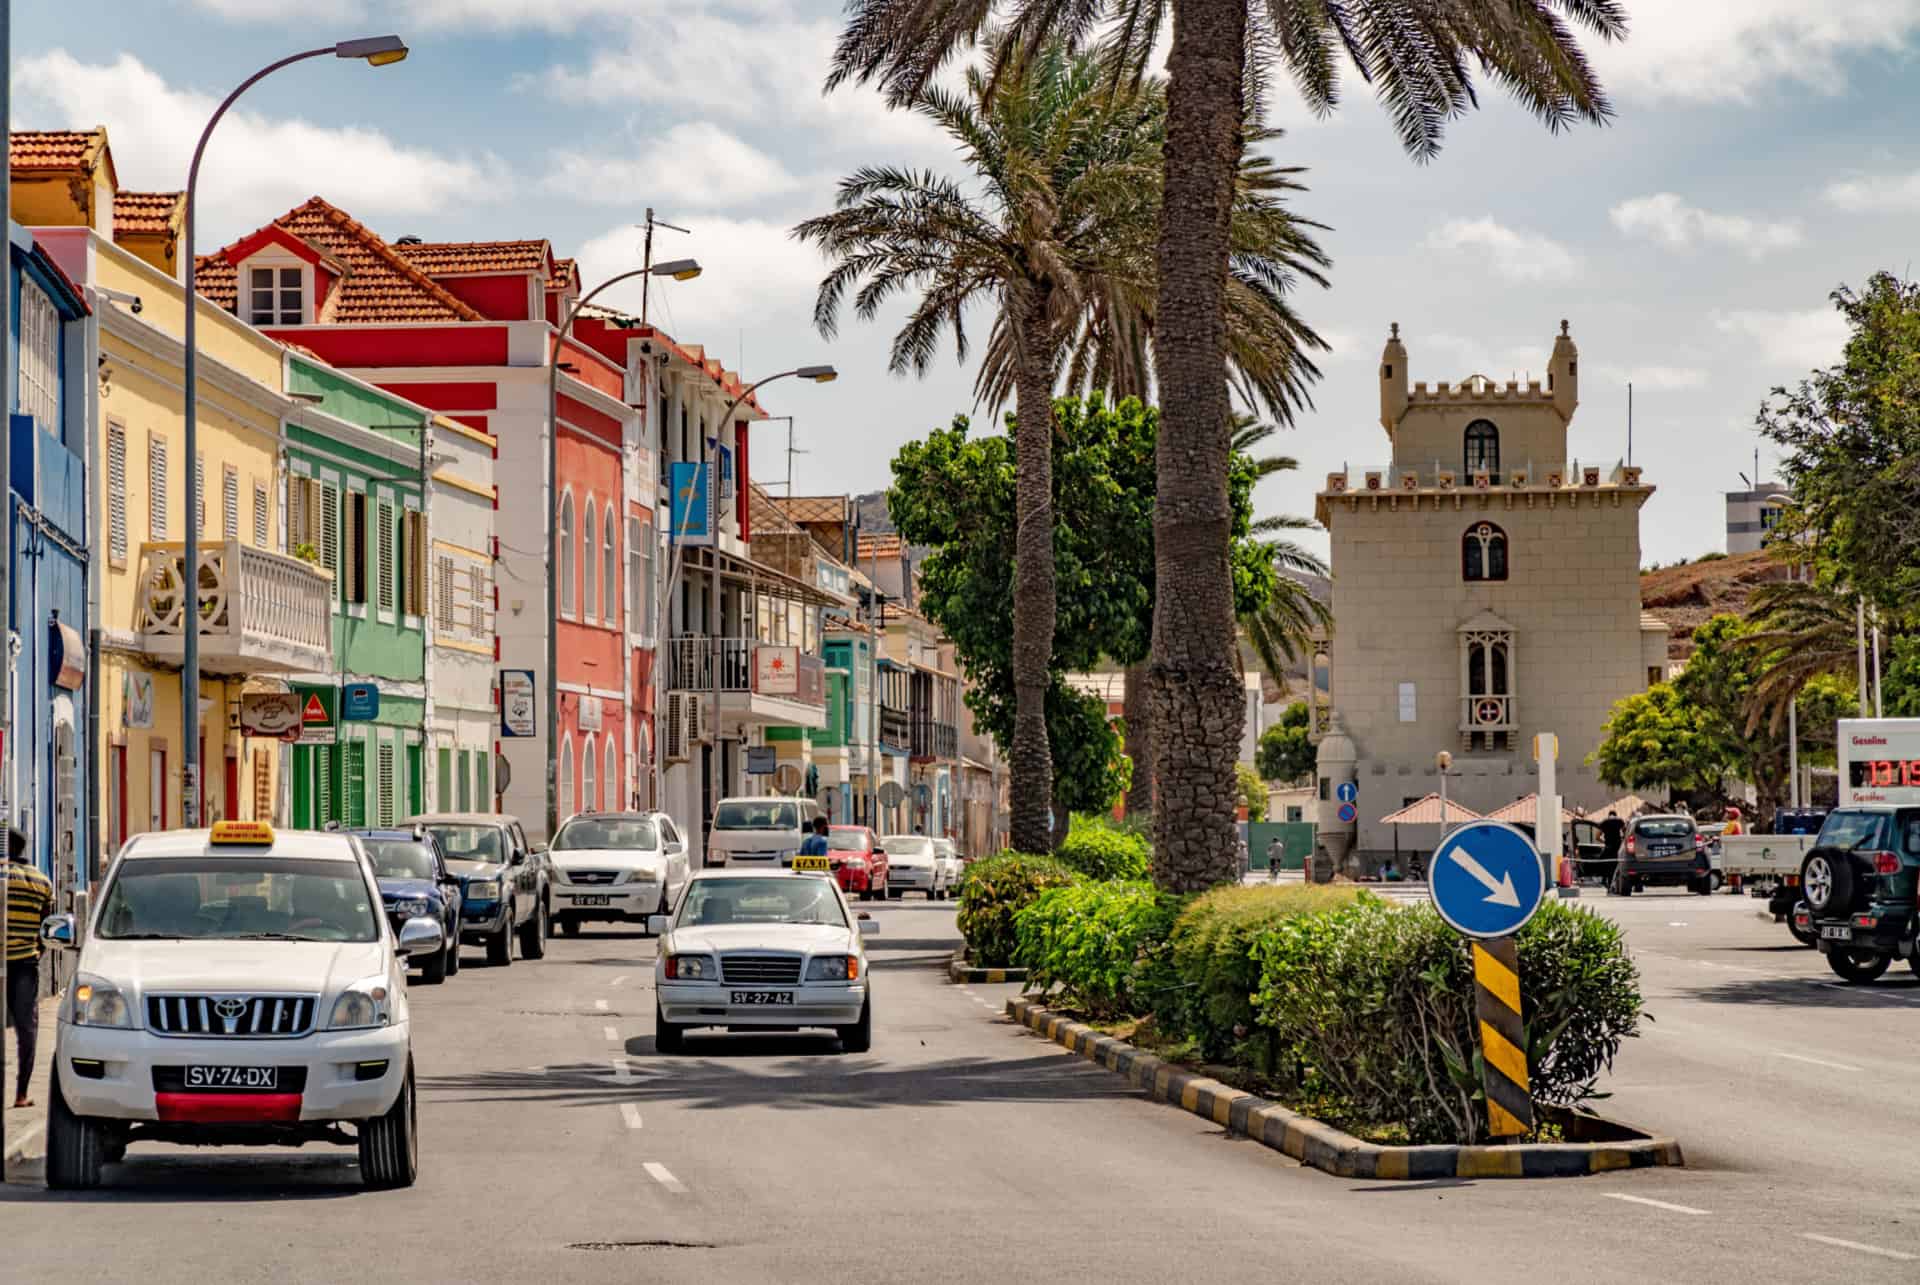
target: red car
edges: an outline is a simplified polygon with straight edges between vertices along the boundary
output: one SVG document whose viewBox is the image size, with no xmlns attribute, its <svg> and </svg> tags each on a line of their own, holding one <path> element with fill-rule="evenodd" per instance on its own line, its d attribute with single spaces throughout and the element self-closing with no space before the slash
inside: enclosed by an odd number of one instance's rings
<svg viewBox="0 0 1920 1285">
<path fill-rule="evenodd" d="M 844 894 L 851 895 L 857 892 L 861 900 L 884 898 L 888 890 L 889 873 L 886 855 L 876 844 L 874 832 L 866 826 L 835 825 L 830 828 L 828 839 L 831 867 Z"/>
</svg>

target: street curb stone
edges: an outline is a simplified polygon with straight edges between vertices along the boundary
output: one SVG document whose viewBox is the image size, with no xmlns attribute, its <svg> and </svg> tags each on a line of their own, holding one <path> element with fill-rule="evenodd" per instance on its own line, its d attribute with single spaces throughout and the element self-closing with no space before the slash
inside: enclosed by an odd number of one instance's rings
<svg viewBox="0 0 1920 1285">
<path fill-rule="evenodd" d="M 1366 1142 L 1280 1105 L 1181 1068 L 1114 1037 L 1107 1036 L 1022 996 L 1007 1000 L 1007 1015 L 1036 1032 L 1119 1074 L 1153 1099 L 1203 1117 L 1310 1166 L 1343 1178 L 1406 1180 L 1567 1177 L 1632 1168 L 1685 1165 L 1680 1147 L 1675 1139 L 1655 1136 L 1628 1141 L 1472 1146 L 1433 1145 L 1393 1147 Z"/>
<path fill-rule="evenodd" d="M 976 983 L 985 984 L 996 984 L 1013 982 L 1024 983 L 1028 977 L 1028 971 L 1023 968 L 984 968 L 971 966 L 966 961 L 964 948 L 956 951 L 951 959 L 948 972 L 950 981 L 956 984 Z"/>
</svg>

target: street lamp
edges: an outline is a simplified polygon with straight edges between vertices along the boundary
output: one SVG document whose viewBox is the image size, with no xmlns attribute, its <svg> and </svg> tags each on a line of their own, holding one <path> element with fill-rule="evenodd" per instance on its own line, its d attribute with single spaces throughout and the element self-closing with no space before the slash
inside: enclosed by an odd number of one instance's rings
<svg viewBox="0 0 1920 1285">
<path fill-rule="evenodd" d="M 616 284 L 639 276 L 644 285 L 657 275 L 684 281 L 699 276 L 702 268 L 694 259 L 676 260 L 656 265 L 651 263 L 652 210 L 648 208 L 648 237 L 643 266 L 608 278 L 575 302 L 558 327 L 549 361 L 546 530 L 547 576 L 546 690 L 547 698 L 546 775 L 546 836 L 550 839 L 558 828 L 558 681 L 559 563 L 556 546 L 559 499 L 558 470 L 558 379 L 564 364 L 560 361 L 561 347 L 579 313 L 594 297 Z"/>
<path fill-rule="evenodd" d="M 706 479 L 708 507 L 711 519 L 707 524 L 708 539 L 717 542 L 718 506 L 715 494 L 716 443 L 736 409 L 761 386 L 783 378 L 795 377 L 826 384 L 837 379 L 837 370 L 831 365 L 817 364 L 769 375 L 748 385 L 732 400 L 715 425 L 712 445 L 703 438 L 701 470 Z M 707 786 L 710 796 L 717 802 L 719 795 L 719 639 L 709 635 L 708 644 L 716 652 L 708 668 L 711 723 L 714 730 L 714 749 L 709 761 Z M 670 538 L 673 544 L 673 554 L 666 583 L 669 605 L 673 600 L 673 590 L 683 566 L 684 557 L 683 522 L 676 516 L 677 498 L 670 494 L 669 503 Z M 706 836 L 703 820 L 702 841 L 702 864 L 706 858 Z M 716 582 L 709 600 L 718 605 L 718 587 Z M 744 489 L 736 486 L 736 503 Z M 692 498 L 690 494 L 687 509 L 690 517 Z"/>
<path fill-rule="evenodd" d="M 185 537 L 183 559 L 183 642 L 181 703 L 183 786 L 183 814 L 189 827 L 200 824 L 199 665 L 199 525 L 200 481 L 197 465 L 197 308 L 195 246 L 196 189 L 203 153 L 214 129 L 234 102 L 250 87 L 272 73 L 299 61 L 330 55 L 383 66 L 405 60 L 409 49 L 397 34 L 351 40 L 285 57 L 259 70 L 238 85 L 218 106 L 202 131 L 193 153 L 185 194 L 184 233 L 184 338 L 183 405 L 186 488 Z"/>
</svg>

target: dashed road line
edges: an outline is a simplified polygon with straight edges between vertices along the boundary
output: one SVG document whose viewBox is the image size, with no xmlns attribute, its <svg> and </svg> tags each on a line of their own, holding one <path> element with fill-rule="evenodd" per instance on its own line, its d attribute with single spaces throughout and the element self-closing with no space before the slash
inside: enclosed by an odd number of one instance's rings
<svg viewBox="0 0 1920 1285">
<path fill-rule="evenodd" d="M 611 1065 L 614 1078 L 617 1082 L 626 1083 L 632 1082 L 633 1076 L 629 1062 L 624 1058 L 617 1058 L 612 1060 Z"/>
<path fill-rule="evenodd" d="M 1800 1233 L 1805 1239 L 1830 1246 L 1852 1250 L 1897 1261 L 1915 1261 L 1915 1254 L 1898 1251 L 1833 1237 L 1812 1233 Z"/>
<path fill-rule="evenodd" d="M 642 1128 L 642 1120 L 641 1113 L 633 1103 L 621 1103 L 620 1108 L 626 1127 L 630 1130 L 638 1130 Z"/>
<path fill-rule="evenodd" d="M 622 1042 L 617 1028 L 610 1025 L 604 1027 L 603 1030 L 606 1040 L 610 1043 L 618 1044 Z"/>
<path fill-rule="evenodd" d="M 605 1012 L 609 1010 L 610 1006 L 608 1001 L 604 999 L 596 999 L 594 1003 L 596 1010 Z"/>
<path fill-rule="evenodd" d="M 1706 1216 L 1711 1212 L 1704 1209 L 1629 1194 L 1608 1192 L 1602 1194 L 1609 1198 L 1639 1204 L 1681 1214 L 1696 1216 Z"/>
<path fill-rule="evenodd" d="M 1774 1056 L 1820 1067 L 1842 1071 L 1853 1072 L 1862 1071 L 1859 1067 L 1781 1051 L 1776 1051 Z"/>
<path fill-rule="evenodd" d="M 679 1180 L 663 1165 L 656 1162 L 645 1162 L 643 1166 L 646 1172 L 669 1191 L 678 1194 L 684 1194 L 687 1190 L 684 1184 Z"/>
<path fill-rule="evenodd" d="M 627 975 L 617 975 L 611 979 L 610 985 L 615 986 L 623 984 L 626 980 Z"/>
</svg>

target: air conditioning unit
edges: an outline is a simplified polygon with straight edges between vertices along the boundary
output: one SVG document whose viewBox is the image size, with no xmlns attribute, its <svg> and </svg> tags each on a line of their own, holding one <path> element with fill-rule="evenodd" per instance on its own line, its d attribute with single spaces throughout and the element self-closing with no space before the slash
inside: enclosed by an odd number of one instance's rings
<svg viewBox="0 0 1920 1285">
<path fill-rule="evenodd" d="M 1456 473 L 1451 470 L 1438 470 L 1437 475 L 1438 488 L 1444 491 L 1449 491 L 1455 488 L 1457 480 Z"/>
<path fill-rule="evenodd" d="M 1489 490 L 1492 484 L 1492 478 L 1490 473 L 1486 471 L 1475 471 L 1472 475 L 1472 488 L 1478 490 Z"/>
<path fill-rule="evenodd" d="M 705 742 L 714 739 L 712 702 L 709 697 L 699 694 L 690 694 L 688 702 L 688 735 L 691 740 L 697 742 Z"/>
<path fill-rule="evenodd" d="M 668 692 L 667 697 L 665 726 L 662 741 L 665 759 L 669 762 L 684 762 L 690 758 L 690 752 L 686 713 L 689 695 L 679 692 Z"/>
<path fill-rule="evenodd" d="M 1419 489 L 1420 479 L 1416 472 L 1409 471 L 1400 475 L 1400 489 L 1409 492 L 1414 492 Z"/>
<path fill-rule="evenodd" d="M 1377 492 L 1383 489 L 1384 479 L 1383 473 L 1379 471 L 1366 471 L 1365 476 L 1365 489 L 1370 492 Z"/>
<path fill-rule="evenodd" d="M 1345 493 L 1347 486 L 1347 476 L 1344 472 L 1327 474 L 1327 488 L 1328 493 L 1336 494 Z"/>
</svg>

